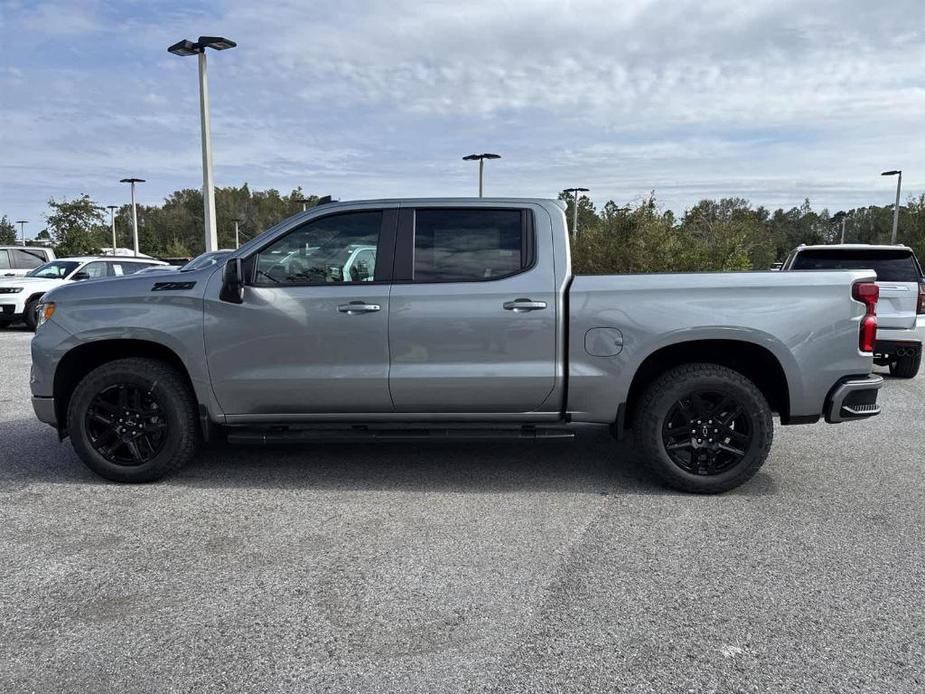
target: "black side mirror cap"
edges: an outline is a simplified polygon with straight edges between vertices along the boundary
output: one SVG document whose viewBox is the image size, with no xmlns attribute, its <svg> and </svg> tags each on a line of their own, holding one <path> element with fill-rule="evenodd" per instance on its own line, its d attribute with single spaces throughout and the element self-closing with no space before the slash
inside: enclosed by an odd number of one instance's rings
<svg viewBox="0 0 925 694">
<path fill-rule="evenodd" d="M 232 258 L 227 261 L 223 269 L 223 281 L 219 296 L 220 300 L 231 303 L 242 304 L 244 297 L 244 276 L 243 263 L 240 258 Z"/>
</svg>

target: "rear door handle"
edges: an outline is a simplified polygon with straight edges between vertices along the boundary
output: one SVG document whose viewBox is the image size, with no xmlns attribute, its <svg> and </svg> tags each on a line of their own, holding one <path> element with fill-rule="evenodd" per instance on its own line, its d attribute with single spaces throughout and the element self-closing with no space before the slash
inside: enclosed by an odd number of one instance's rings
<svg viewBox="0 0 925 694">
<path fill-rule="evenodd" d="M 508 301 L 503 304 L 503 309 L 516 312 L 525 312 L 537 310 L 542 310 L 547 308 L 547 303 L 543 301 L 534 301 L 527 298 L 520 298 L 513 301 Z"/>
<path fill-rule="evenodd" d="M 338 306 L 338 311 L 349 315 L 353 315 L 366 313 L 377 312 L 381 310 L 381 306 L 377 304 L 371 304 L 361 301 L 353 301 L 346 304 L 342 304 Z"/>
</svg>

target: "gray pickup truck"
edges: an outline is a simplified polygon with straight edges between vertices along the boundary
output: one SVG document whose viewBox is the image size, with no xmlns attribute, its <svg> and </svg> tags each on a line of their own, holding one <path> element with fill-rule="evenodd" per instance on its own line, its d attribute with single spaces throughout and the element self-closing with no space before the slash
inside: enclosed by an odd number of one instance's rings
<svg viewBox="0 0 925 694">
<path fill-rule="evenodd" d="M 667 485 L 693 492 L 723 492 L 748 480 L 769 456 L 775 412 L 782 424 L 847 421 L 876 415 L 881 378 L 871 374 L 877 294 L 874 272 L 863 270 L 804 273 L 679 274 L 572 276 L 564 207 L 547 199 L 485 199 L 365 200 L 322 205 L 288 219 L 241 247 L 224 265 L 186 272 L 96 280 L 59 288 L 45 295 L 33 344 L 32 394 L 36 416 L 57 428 L 91 469 L 112 481 L 153 481 L 189 462 L 201 442 L 223 434 L 230 442 L 266 444 L 337 440 L 498 437 L 541 439 L 574 436 L 573 423 L 607 424 L 619 440 L 630 430 L 643 460 Z"/>
</svg>

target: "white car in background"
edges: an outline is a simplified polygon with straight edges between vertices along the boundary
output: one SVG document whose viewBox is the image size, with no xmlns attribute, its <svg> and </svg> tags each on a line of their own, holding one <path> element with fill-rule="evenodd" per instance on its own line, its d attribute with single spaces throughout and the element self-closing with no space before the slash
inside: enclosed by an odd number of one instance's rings
<svg viewBox="0 0 925 694">
<path fill-rule="evenodd" d="M 782 271 L 833 270 L 869 269 L 876 272 L 879 297 L 876 309 L 877 327 L 874 363 L 881 366 L 888 366 L 892 375 L 902 378 L 914 378 L 919 371 L 925 339 L 925 274 L 912 249 L 907 246 L 899 245 L 837 244 L 833 245 L 801 245 L 791 252 L 783 264 Z"/>
<path fill-rule="evenodd" d="M 37 309 L 43 294 L 68 282 L 129 275 L 134 274 L 143 269 L 158 266 L 168 266 L 165 262 L 144 258 L 90 256 L 59 259 L 41 265 L 21 277 L 0 278 L 0 329 L 21 321 L 34 331 L 37 323 Z"/>
<path fill-rule="evenodd" d="M 45 263 L 55 259 L 55 253 L 51 248 L 43 247 L 9 246 L 0 246 L 0 278 L 12 276 L 22 276 Z"/>
</svg>

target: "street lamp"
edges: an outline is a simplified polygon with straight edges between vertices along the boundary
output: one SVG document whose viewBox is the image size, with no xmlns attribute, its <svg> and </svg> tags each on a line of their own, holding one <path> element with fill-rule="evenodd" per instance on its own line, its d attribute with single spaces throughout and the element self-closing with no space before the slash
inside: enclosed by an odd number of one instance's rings
<svg viewBox="0 0 925 694">
<path fill-rule="evenodd" d="M 111 205 L 106 207 L 110 212 L 111 220 L 112 242 L 112 255 L 115 256 L 116 252 L 117 243 L 114 216 L 114 211 L 119 207 L 115 205 Z"/>
<path fill-rule="evenodd" d="M 198 55 L 203 173 L 203 188 L 205 231 L 205 251 L 215 251 L 218 247 L 214 190 L 208 91 L 206 55 L 206 48 L 223 50 L 235 47 L 237 43 L 224 37 L 200 36 L 197 42 L 183 39 L 167 48 L 168 52 L 181 56 Z"/>
<path fill-rule="evenodd" d="M 293 201 L 302 205 L 302 210 L 303 212 L 307 210 L 307 207 L 308 203 L 312 202 L 312 200 L 307 198 L 298 198 Z"/>
<path fill-rule="evenodd" d="M 900 194 L 902 178 L 902 170 L 893 170 L 889 171 L 885 171 L 880 174 L 883 176 L 889 176 L 898 175 L 893 221 L 891 237 L 891 244 L 895 245 L 897 241 L 898 223 L 899 216 Z"/>
<path fill-rule="evenodd" d="M 577 229 L 578 213 L 579 195 L 580 193 L 589 192 L 590 189 L 582 187 L 576 187 L 574 188 L 565 189 L 564 192 L 573 194 L 574 199 L 573 220 L 572 235 L 577 239 Z"/>
<path fill-rule="evenodd" d="M 21 235 L 22 245 L 25 246 L 26 242 L 24 231 L 24 226 L 29 220 L 18 220 L 14 222 L 20 225 L 21 232 L 20 237 Z"/>
<path fill-rule="evenodd" d="M 131 186 L 131 201 L 132 209 L 133 235 L 134 255 L 139 256 L 139 242 L 137 216 L 137 212 L 135 198 L 135 184 L 138 183 L 145 182 L 145 179 L 135 178 L 124 178 L 119 181 L 123 183 L 129 183 Z"/>
<path fill-rule="evenodd" d="M 483 197 L 483 186 L 484 164 L 484 160 L 489 159 L 501 159 L 500 155 L 491 153 L 483 153 L 479 154 L 471 154 L 463 157 L 463 160 L 468 161 L 472 161 L 479 160 L 479 198 Z"/>
<path fill-rule="evenodd" d="M 237 217 L 232 220 L 234 222 L 235 236 L 235 246 L 236 250 L 240 246 L 239 239 L 239 223 L 245 221 L 242 219 Z"/>
</svg>

